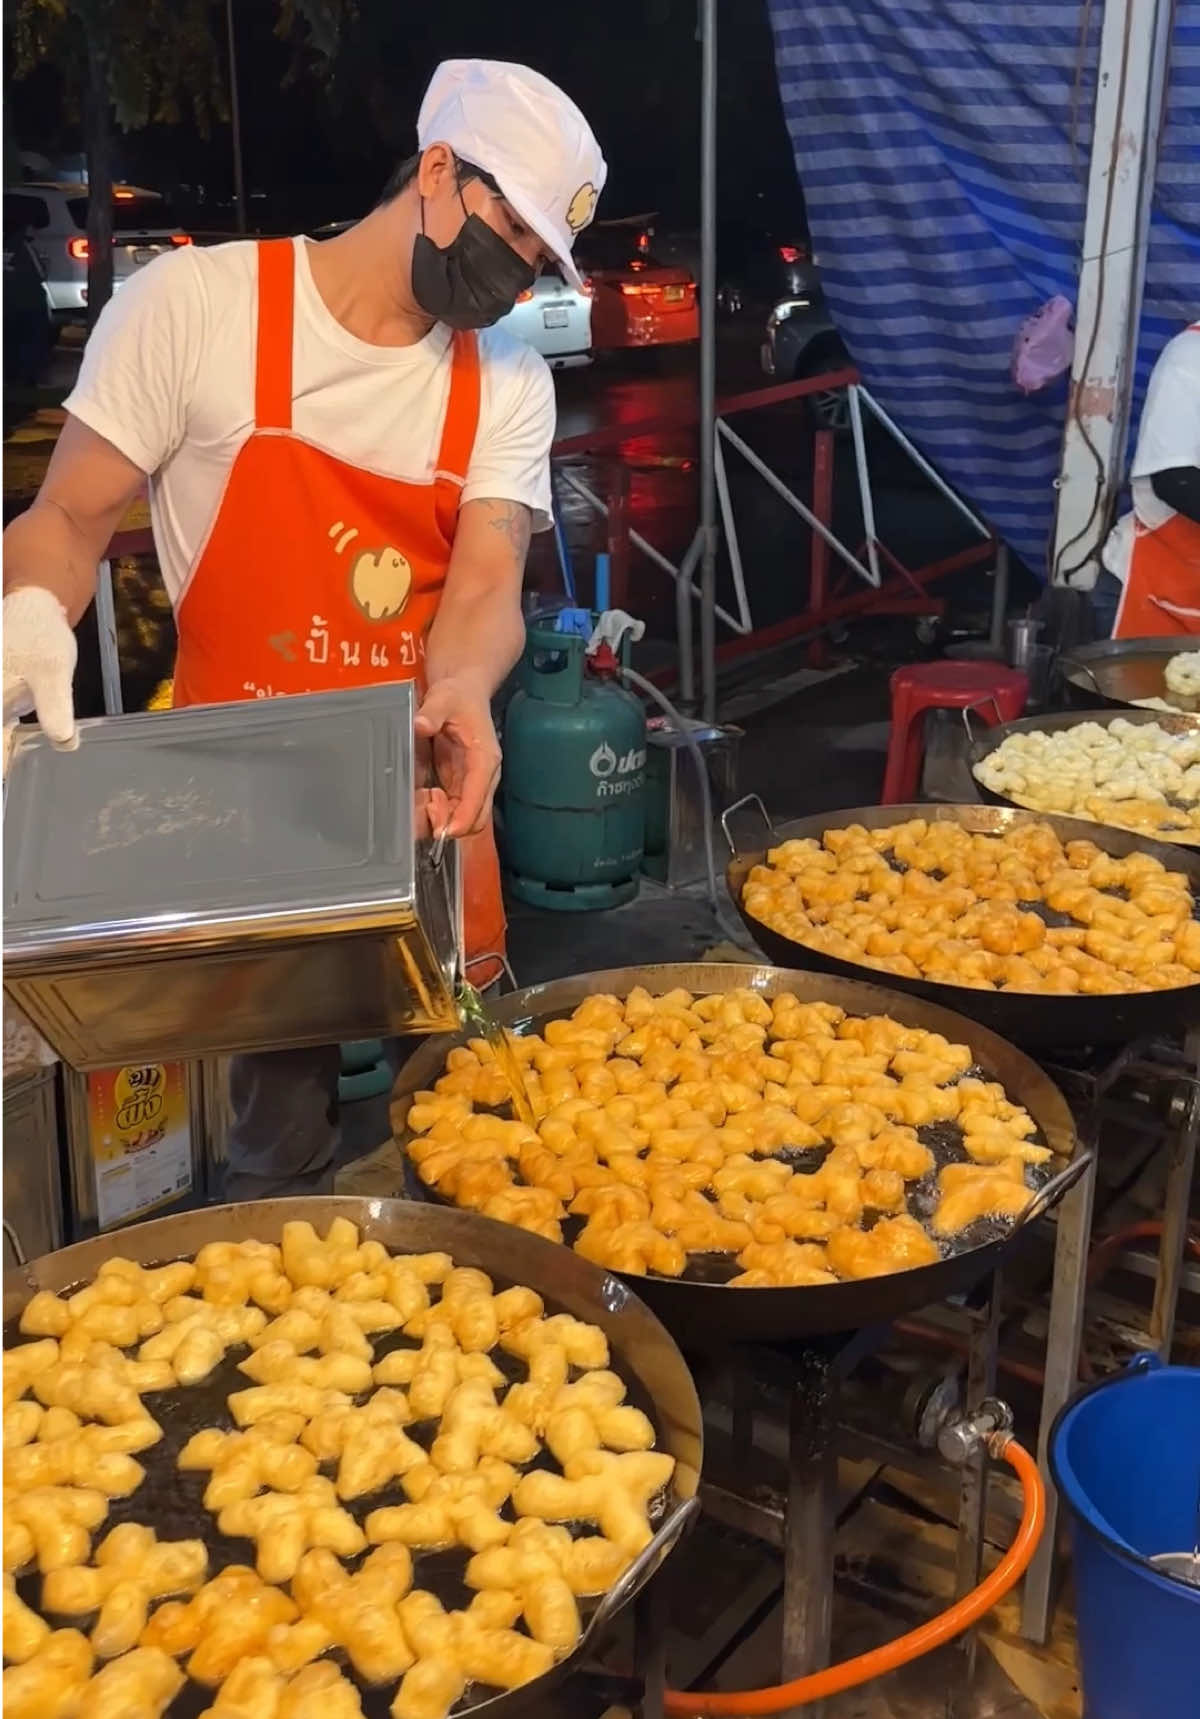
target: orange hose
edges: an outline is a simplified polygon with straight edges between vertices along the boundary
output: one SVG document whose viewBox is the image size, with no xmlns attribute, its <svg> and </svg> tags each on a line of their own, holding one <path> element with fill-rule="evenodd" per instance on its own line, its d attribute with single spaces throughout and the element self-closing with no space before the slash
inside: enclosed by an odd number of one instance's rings
<svg viewBox="0 0 1200 1719">
<path fill-rule="evenodd" d="M 992 1451 L 1010 1464 L 1022 1485 L 1023 1513 L 1015 1538 L 995 1569 L 974 1589 L 935 1618 L 888 1644 L 823 1670 L 780 1685 L 739 1692 L 666 1692 L 664 1710 L 675 1719 L 719 1719 L 728 1715 L 746 1716 L 774 1714 L 839 1693 L 897 1668 L 929 1652 L 971 1627 L 1016 1584 L 1032 1560 L 1045 1524 L 1046 1491 L 1035 1461 L 1016 1440 L 996 1441 Z"/>
</svg>

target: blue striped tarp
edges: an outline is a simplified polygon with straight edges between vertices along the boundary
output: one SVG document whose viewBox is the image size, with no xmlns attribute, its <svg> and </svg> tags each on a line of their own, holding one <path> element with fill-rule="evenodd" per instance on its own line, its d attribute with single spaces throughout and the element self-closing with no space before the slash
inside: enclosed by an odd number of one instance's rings
<svg viewBox="0 0 1200 1719">
<path fill-rule="evenodd" d="M 779 85 L 829 307 L 869 387 L 923 451 L 1036 572 L 1045 573 L 1067 393 L 1065 380 L 1027 399 L 1010 380 L 1011 351 L 1020 323 L 1056 292 L 1074 301 L 1085 208 L 1096 66 L 1104 0 L 1039 0 L 1009 5 L 943 0 L 931 7 L 890 0 L 770 0 Z M 1177 0 L 1166 124 L 1161 142 L 1137 365 L 1135 415 L 1154 361 L 1166 340 L 1200 312 L 1200 0 Z"/>
</svg>

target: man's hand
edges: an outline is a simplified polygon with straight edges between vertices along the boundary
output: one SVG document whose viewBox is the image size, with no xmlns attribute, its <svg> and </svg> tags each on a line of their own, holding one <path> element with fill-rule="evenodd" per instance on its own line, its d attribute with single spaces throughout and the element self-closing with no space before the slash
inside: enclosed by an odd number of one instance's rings
<svg viewBox="0 0 1200 1719">
<path fill-rule="evenodd" d="M 417 739 L 431 743 L 437 783 L 446 794 L 450 816 L 444 834 L 456 839 L 476 832 L 487 826 L 502 764 L 487 692 L 466 678 L 446 677 L 429 688 L 414 723 Z"/>
<path fill-rule="evenodd" d="M 73 678 L 78 648 L 63 605 L 51 591 L 28 584 L 8 592 L 3 601 L 3 719 L 6 731 L 23 715 L 34 712 L 51 743 L 63 749 L 73 749 L 79 743 L 73 706 Z"/>
</svg>

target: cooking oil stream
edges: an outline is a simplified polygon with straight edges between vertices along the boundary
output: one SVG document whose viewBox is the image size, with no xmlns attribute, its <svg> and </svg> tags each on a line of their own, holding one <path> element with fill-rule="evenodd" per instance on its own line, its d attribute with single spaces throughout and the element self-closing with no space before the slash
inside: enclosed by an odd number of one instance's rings
<svg viewBox="0 0 1200 1719">
<path fill-rule="evenodd" d="M 497 1066 L 505 1078 L 510 1091 L 514 1116 L 532 1130 L 536 1121 L 521 1067 L 508 1034 L 492 1015 L 480 993 L 465 978 L 460 985 L 457 999 L 460 1019 L 463 1026 L 483 1038 L 491 1050 Z"/>
</svg>

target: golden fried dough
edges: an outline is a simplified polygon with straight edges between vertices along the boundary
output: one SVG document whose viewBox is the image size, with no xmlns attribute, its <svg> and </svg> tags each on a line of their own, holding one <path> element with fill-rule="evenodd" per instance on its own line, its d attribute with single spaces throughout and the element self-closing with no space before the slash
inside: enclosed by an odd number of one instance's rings
<svg viewBox="0 0 1200 1719">
<path fill-rule="evenodd" d="M 608 1269 L 637 1275 L 684 1276 L 696 1255 L 723 1254 L 743 1265 L 736 1287 L 800 1284 L 811 1270 L 837 1277 L 841 1249 L 801 1264 L 792 1246 L 826 1242 L 834 1232 L 907 1212 L 910 1185 L 933 1174 L 935 1159 L 916 1131 L 934 1124 L 958 1125 L 967 1159 L 985 1164 L 1018 1155 L 1031 1166 L 1049 1160 L 1031 1118 L 996 1085 L 972 1074 L 973 1051 L 941 1034 L 881 1017 L 848 1017 L 837 1006 L 740 990 L 706 997 L 654 997 L 638 988 L 624 1001 L 606 998 L 596 1014 L 585 1001 L 570 1018 L 512 1042 L 530 1088 L 537 1132 L 474 1111 L 474 1104 L 504 1102 L 493 1088 L 490 1060 L 477 1043 L 453 1050 L 434 1092 L 412 1106 L 410 1153 L 422 1179 L 461 1204 L 475 1205 L 537 1233 L 556 1234 L 565 1212 L 583 1222 L 571 1244 L 584 1257 Z M 821 891 L 836 890 L 838 869 L 888 870 L 885 836 L 869 838 L 869 859 L 855 858 L 855 834 L 842 832 L 828 852 L 810 843 L 777 863 L 780 876 L 819 874 Z M 930 900 L 906 897 L 900 872 L 889 871 L 895 883 L 882 892 L 913 936 L 945 937 L 929 931 Z M 438 1413 L 457 1381 L 448 1356 L 423 1360 Z M 375 1366 L 376 1382 L 415 1383 L 415 1362 L 403 1352 Z M 919 866 L 919 831 L 906 831 L 899 856 L 931 891 L 937 886 Z M 491 1166 L 503 1192 L 465 1195 L 462 1179 Z M 432 1307 L 405 1328 L 418 1335 L 458 1316 Z M 1004 897 L 980 935 L 992 943 L 1012 903 Z M 1019 924 L 1010 929 L 1017 960 L 1036 937 Z M 957 885 L 956 912 L 969 909 L 970 891 Z M 538 1399 L 528 1424 L 542 1425 L 547 1404 Z M 1025 887 L 1013 861 L 1003 887 Z M 1062 870 L 1062 857 L 1043 857 L 1045 864 Z M 1053 962 L 1078 958 L 1065 948 Z"/>
<path fill-rule="evenodd" d="M 1061 842 L 1049 824 L 1029 823 L 999 834 L 975 833 L 952 821 L 915 820 L 871 832 L 860 826 L 827 831 L 823 838 L 785 842 L 750 872 L 743 895 L 746 910 L 776 931 L 818 950 L 867 966 L 958 985 L 1044 993 L 1118 994 L 1160 988 L 1155 979 L 1170 968 L 1174 984 L 1194 983 L 1200 968 L 1200 949 L 1188 880 L 1146 854 L 1111 857 L 1090 842 Z M 1033 906 L 1069 916 L 1080 935 L 1066 947 Z M 925 1067 L 910 1060 L 895 1069 Z M 1073 959 L 1057 958 L 1068 946 Z"/>
</svg>

